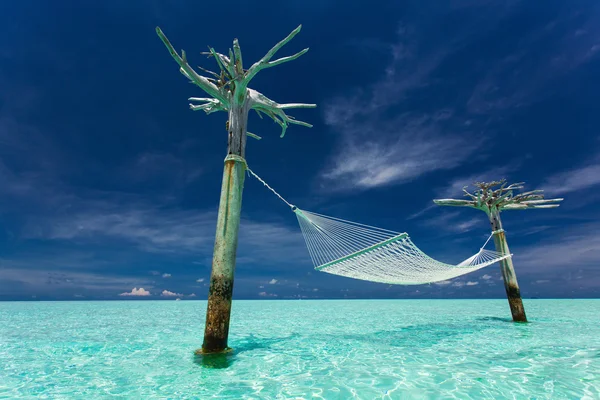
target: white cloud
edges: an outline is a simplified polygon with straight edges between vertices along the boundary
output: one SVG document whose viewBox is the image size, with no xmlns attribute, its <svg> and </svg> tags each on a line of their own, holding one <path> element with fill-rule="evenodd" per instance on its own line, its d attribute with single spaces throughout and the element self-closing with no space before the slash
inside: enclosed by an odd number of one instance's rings
<svg viewBox="0 0 600 400">
<path fill-rule="evenodd" d="M 561 290 L 577 290 L 581 287 L 597 290 L 600 285 L 600 237 L 597 233 L 600 229 L 600 223 L 594 222 L 581 224 L 573 227 L 563 227 L 559 230 L 548 231 L 543 239 L 532 245 L 515 247 L 513 249 L 514 254 L 513 259 L 518 278 L 541 281 L 560 282 Z M 536 282 L 540 284 L 547 282 Z"/>
<path fill-rule="evenodd" d="M 172 275 L 168 273 L 163 273 L 162 276 L 162 278 L 170 278 Z"/>
<path fill-rule="evenodd" d="M 204 278 L 200 278 L 196 280 L 197 283 L 201 283 L 204 282 L 205 279 Z"/>
<path fill-rule="evenodd" d="M 462 287 L 466 284 L 464 282 L 460 281 L 456 281 L 452 283 L 452 286 L 455 287 Z"/>
<path fill-rule="evenodd" d="M 549 84 L 561 78 L 567 73 L 580 66 L 599 54 L 594 48 L 600 35 L 598 20 L 598 8 L 586 13 L 574 12 L 560 14 L 560 18 L 552 21 L 542 27 L 530 29 L 521 36 L 514 46 L 506 47 L 505 54 L 499 56 L 498 60 L 487 69 L 487 75 L 477 83 L 467 104 L 469 112 L 487 114 L 494 112 L 512 110 L 521 110 L 526 106 L 542 99 L 549 94 Z M 554 43 L 551 47 L 541 51 L 532 52 L 531 49 L 539 49 L 550 40 Z M 572 27 L 576 23 L 579 34 L 574 34 Z"/>
<path fill-rule="evenodd" d="M 588 189 L 600 185 L 600 164 L 592 164 L 556 174 L 548 178 L 543 188 L 550 194 L 562 195 L 563 194 Z"/>
<path fill-rule="evenodd" d="M 600 229 L 600 223 L 590 223 L 571 228 L 561 228 L 560 235 L 553 237 L 545 237 L 543 242 L 530 246 L 523 246 L 516 249 L 513 258 L 518 274 L 529 273 L 541 273 L 545 274 L 558 272 L 567 273 L 579 267 L 593 267 L 600 273 L 597 267 L 600 263 L 600 236 L 596 234 Z"/>
<path fill-rule="evenodd" d="M 188 295 L 188 297 L 196 297 L 196 294 L 194 293 L 190 293 L 192 294 Z"/>
<path fill-rule="evenodd" d="M 150 294 L 150 292 L 140 287 L 139 289 L 137 288 L 133 288 L 131 292 L 125 292 L 118 295 L 120 296 L 149 296 Z"/>
<path fill-rule="evenodd" d="M 271 284 L 275 284 L 279 281 L 276 279 L 272 279 L 267 283 Z"/>
<path fill-rule="evenodd" d="M 469 281 L 465 284 L 468 286 L 472 286 L 477 285 L 480 283 L 476 281 Z"/>
<path fill-rule="evenodd" d="M 214 227 L 216 223 L 216 215 L 213 211 L 177 210 L 160 210 L 141 203 L 126 205 L 115 202 L 84 202 L 72 200 L 72 209 L 81 209 L 70 214 L 51 215 L 45 218 L 31 219 L 24 230 L 24 237 L 29 238 L 63 241 L 80 240 L 89 245 L 101 243 L 106 237 L 125 240 L 137 246 L 139 250 L 150 253 L 179 254 L 199 253 L 209 256 L 212 252 L 214 245 Z M 309 260 L 303 238 L 296 226 L 275 222 L 258 222 L 244 219 L 241 221 L 237 265 L 241 267 L 246 264 L 260 262 L 267 266 L 276 264 L 280 266 L 282 260 Z"/>
<path fill-rule="evenodd" d="M 427 219 L 423 220 L 423 224 L 443 231 L 457 233 L 464 233 L 472 230 L 476 228 L 481 228 L 486 226 L 484 213 L 479 212 L 479 213 L 473 210 L 474 215 L 468 219 L 465 219 L 465 214 L 458 210 L 450 211 L 448 208 L 443 210 L 439 210 L 436 215 Z"/>
<path fill-rule="evenodd" d="M 486 280 L 492 279 L 492 276 L 487 274 L 486 274 L 482 276 L 481 279 Z"/>
<path fill-rule="evenodd" d="M 429 96 L 432 87 L 444 82 L 434 77 L 439 67 L 458 50 L 467 47 L 473 40 L 473 28 L 481 34 L 492 29 L 500 22 L 503 14 L 502 10 L 488 11 L 475 22 L 457 27 L 452 34 L 437 38 L 439 45 L 431 46 L 431 36 L 439 33 L 432 31 L 422 31 L 426 27 L 400 26 L 396 42 L 387 45 L 392 58 L 389 64 L 381 71 L 379 79 L 369 86 L 359 87 L 350 93 L 345 93 L 325 103 L 325 121 L 340 137 L 335 153 L 320 176 L 323 190 L 341 190 L 364 189 L 405 183 L 434 171 L 449 170 L 483 156 L 481 149 L 486 143 L 485 126 L 475 124 L 464 115 L 463 104 L 435 99 L 426 103 L 420 101 L 425 90 Z M 445 16 L 439 12 L 440 24 L 444 23 Z"/>
<path fill-rule="evenodd" d="M 448 280 L 444 281 L 434 282 L 434 284 L 442 286 L 448 285 L 452 283 L 451 281 L 446 281 Z"/>
<path fill-rule="evenodd" d="M 183 294 L 175 293 L 167 290 L 163 290 L 163 293 L 162 291 L 161 296 L 170 297 L 183 297 Z"/>
<path fill-rule="evenodd" d="M 406 183 L 422 175 L 435 171 L 455 168 L 468 158 L 481 145 L 482 141 L 470 138 L 464 132 L 461 136 L 441 133 L 439 122 L 429 117 L 418 117 L 406 114 L 384 124 L 375 118 L 362 123 L 351 121 L 335 126 L 334 129 L 342 133 L 342 139 L 333 159 L 321 176 L 323 183 L 322 188 L 329 190 L 367 189 L 394 184 Z"/>
<path fill-rule="evenodd" d="M 0 294 L 19 294 L 20 288 L 24 285 L 35 291 L 37 295 L 59 294 L 74 290 L 77 294 L 84 290 L 87 298 L 99 294 L 118 293 L 125 287 L 145 288 L 153 285 L 147 279 L 131 276 L 115 275 L 109 270 L 102 270 L 102 273 L 96 273 L 82 272 L 82 266 L 106 266 L 106 263 L 101 263 L 91 257 L 85 252 L 72 252 L 66 253 L 60 249 L 53 250 L 49 249 L 40 258 L 36 257 L 25 259 L 0 259 Z M 19 283 L 19 285 L 10 284 L 10 282 Z"/>
</svg>

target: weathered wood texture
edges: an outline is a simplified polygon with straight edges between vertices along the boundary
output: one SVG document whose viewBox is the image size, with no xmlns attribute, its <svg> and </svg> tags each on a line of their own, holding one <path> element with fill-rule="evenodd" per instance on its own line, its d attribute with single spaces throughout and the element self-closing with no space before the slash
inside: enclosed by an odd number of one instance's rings
<svg viewBox="0 0 600 400">
<path fill-rule="evenodd" d="M 527 320 L 513 264 L 511 256 L 500 261 L 501 271 L 513 321 L 518 322 L 527 322 Z M 492 231 L 496 232 L 493 237 L 496 251 L 504 255 L 511 254 L 507 242 L 505 234 L 503 230 L 499 212 L 493 212 L 488 215 L 491 225 Z"/>
<path fill-rule="evenodd" d="M 202 353 L 211 353 L 220 352 L 228 348 L 228 338 L 234 279 L 236 255 L 237 251 L 243 188 L 245 176 L 245 164 L 242 158 L 227 157 L 224 169 L 220 202 L 218 215 L 207 308 L 206 316 L 204 340 L 202 347 Z"/>
</svg>

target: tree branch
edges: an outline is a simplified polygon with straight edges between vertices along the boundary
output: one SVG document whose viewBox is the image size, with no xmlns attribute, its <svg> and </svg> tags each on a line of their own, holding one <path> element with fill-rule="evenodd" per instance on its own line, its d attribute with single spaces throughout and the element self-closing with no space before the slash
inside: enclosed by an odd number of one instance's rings
<svg viewBox="0 0 600 400">
<path fill-rule="evenodd" d="M 280 104 L 268 98 L 258 91 L 251 89 L 247 89 L 251 108 L 255 110 L 260 114 L 261 112 L 267 115 L 282 127 L 282 132 L 280 137 L 284 137 L 289 124 L 294 124 L 312 128 L 312 125 L 306 122 L 299 121 L 288 115 L 284 111 L 284 109 L 297 108 L 312 108 L 316 107 L 316 104 L 293 103 L 285 104 Z"/>
<path fill-rule="evenodd" d="M 474 201 L 468 200 L 446 199 L 434 199 L 433 202 L 438 205 L 451 206 L 467 206 L 476 208 L 476 205 Z"/>
<path fill-rule="evenodd" d="M 462 191 L 466 194 L 464 195 L 470 197 L 473 201 L 477 201 L 478 200 L 478 196 L 476 196 L 467 191 L 467 186 L 464 186 L 462 189 Z"/>
<path fill-rule="evenodd" d="M 235 76 L 235 72 L 234 67 L 232 64 L 233 57 L 231 53 L 229 57 L 217 52 L 209 46 L 209 52 L 203 52 L 200 54 L 207 55 L 210 57 L 214 57 L 221 71 L 222 71 L 231 79 Z"/>
<path fill-rule="evenodd" d="M 552 203 L 560 202 L 564 200 L 563 198 L 558 198 L 554 199 L 549 199 L 531 200 L 523 201 L 522 204 L 535 205 L 541 205 L 545 204 Z"/>
<path fill-rule="evenodd" d="M 239 42 L 237 38 L 235 38 L 233 42 L 233 49 L 235 57 L 234 66 L 236 74 L 236 76 L 242 77 L 244 73 L 243 68 L 242 60 L 242 56 L 240 47 Z"/>
<path fill-rule="evenodd" d="M 190 103 L 190 108 L 194 111 L 202 110 L 209 114 L 213 112 L 220 111 L 226 111 L 226 108 L 219 100 L 211 98 L 195 98 L 194 97 L 187 99 L 190 101 L 205 102 L 205 104 L 199 105 L 195 105 Z"/>
<path fill-rule="evenodd" d="M 510 200 L 513 194 L 512 191 L 509 190 L 508 192 L 496 198 L 498 199 L 494 200 L 490 206 L 491 207 L 498 207 L 502 202 L 506 200 Z"/>
<path fill-rule="evenodd" d="M 245 82 L 249 83 L 252 78 L 261 70 L 273 66 L 278 65 L 284 62 L 293 60 L 299 57 L 308 51 L 308 48 L 292 56 L 283 58 L 270 63 L 269 62 L 274 55 L 279 50 L 287 43 L 297 34 L 300 32 L 302 25 L 299 25 L 296 29 L 291 32 L 288 36 L 278 43 L 263 57 L 249 68 L 246 74 Z"/>
<path fill-rule="evenodd" d="M 510 185 L 506 188 L 503 190 L 511 190 L 522 189 L 524 184 L 524 182 L 520 182 L 518 183 L 514 183 Z"/>
<path fill-rule="evenodd" d="M 156 27 L 156 31 L 159 37 L 163 42 L 171 55 L 179 65 L 183 74 L 208 94 L 218 100 L 223 104 L 227 106 L 229 105 L 226 97 L 215 84 L 211 83 L 208 79 L 196 73 L 193 69 L 187 62 L 185 53 L 183 50 L 181 56 L 177 53 L 167 38 L 159 27 Z"/>
<path fill-rule="evenodd" d="M 283 57 L 274 61 L 268 62 L 262 65 L 259 71 L 263 69 L 264 69 L 276 66 L 282 64 L 286 62 L 292 61 L 298 58 L 304 54 L 309 51 L 309 48 L 306 48 L 301 51 L 291 56 Z"/>
<path fill-rule="evenodd" d="M 559 204 L 534 204 L 518 203 L 514 203 L 512 204 L 508 204 L 506 205 L 501 209 L 506 210 L 514 210 L 535 209 L 540 209 L 555 208 L 559 207 Z"/>
</svg>

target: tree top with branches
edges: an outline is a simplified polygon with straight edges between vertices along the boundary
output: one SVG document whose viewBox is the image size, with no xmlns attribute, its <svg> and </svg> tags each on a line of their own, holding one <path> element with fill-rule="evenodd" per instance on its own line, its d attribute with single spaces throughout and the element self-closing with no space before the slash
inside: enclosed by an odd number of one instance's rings
<svg viewBox="0 0 600 400">
<path fill-rule="evenodd" d="M 467 186 L 463 187 L 463 192 L 468 199 L 438 199 L 434 200 L 435 204 L 447 206 L 459 206 L 475 208 L 483 211 L 488 214 L 505 210 L 520 210 L 538 208 L 555 208 L 559 206 L 557 203 L 563 200 L 562 198 L 548 199 L 544 199 L 543 190 L 536 190 L 524 192 L 517 194 L 513 192 L 524 188 L 524 182 L 515 183 L 508 185 L 505 179 L 489 182 L 475 182 L 473 185 L 478 189 L 473 193 L 467 191 Z"/>
<path fill-rule="evenodd" d="M 216 52 L 213 48 L 209 47 L 209 51 L 202 53 L 214 58 L 221 72 L 217 73 L 198 67 L 210 76 L 208 77 L 200 75 L 189 65 L 185 51 L 179 55 L 160 28 L 156 27 L 156 32 L 180 67 L 180 72 L 193 83 L 199 87 L 211 97 L 207 98 L 191 97 L 190 101 L 203 104 L 189 104 L 192 110 L 203 110 L 208 114 L 218 111 L 229 111 L 236 106 L 255 110 L 261 118 L 264 113 L 282 127 L 281 138 L 285 135 L 287 128 L 290 124 L 312 127 L 309 123 L 297 120 L 291 116 L 286 114 L 284 110 L 296 108 L 315 108 L 316 104 L 291 103 L 287 104 L 280 104 L 268 98 L 258 91 L 248 88 L 248 84 L 261 70 L 279 65 L 296 59 L 307 52 L 307 48 L 291 56 L 283 57 L 272 61 L 274 54 L 302 30 L 300 25 L 270 50 L 258 61 L 245 70 L 243 66 L 241 49 L 237 38 L 233 40 L 233 50 L 229 48 L 229 55 L 224 55 Z"/>
</svg>

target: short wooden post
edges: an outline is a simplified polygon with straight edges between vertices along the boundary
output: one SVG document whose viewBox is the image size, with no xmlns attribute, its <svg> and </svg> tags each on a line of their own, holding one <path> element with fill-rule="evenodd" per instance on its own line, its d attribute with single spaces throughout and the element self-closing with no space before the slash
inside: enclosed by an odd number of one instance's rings
<svg viewBox="0 0 600 400">
<path fill-rule="evenodd" d="M 527 322 L 527 320 L 516 276 L 511 256 L 500 261 L 501 271 L 513 321 L 518 322 Z M 494 233 L 493 238 L 496 250 L 503 255 L 511 254 L 507 242 L 504 230 L 503 231 L 499 210 L 488 214 L 490 220 L 491 228 Z"/>
<path fill-rule="evenodd" d="M 487 213 L 491 225 L 496 251 L 504 255 L 509 255 L 510 253 L 500 218 L 500 212 L 504 210 L 518 210 L 548 208 L 555 208 L 560 205 L 554 203 L 561 202 L 563 198 L 551 199 L 544 199 L 543 190 L 535 190 L 514 195 L 512 191 L 523 188 L 523 183 L 516 183 L 507 186 L 505 180 L 489 182 L 477 182 L 473 185 L 479 189 L 472 194 L 463 187 L 463 191 L 469 199 L 437 199 L 433 202 L 439 205 L 476 208 Z M 518 322 L 527 322 L 526 316 L 511 256 L 500 261 L 502 275 L 513 321 Z"/>
</svg>

